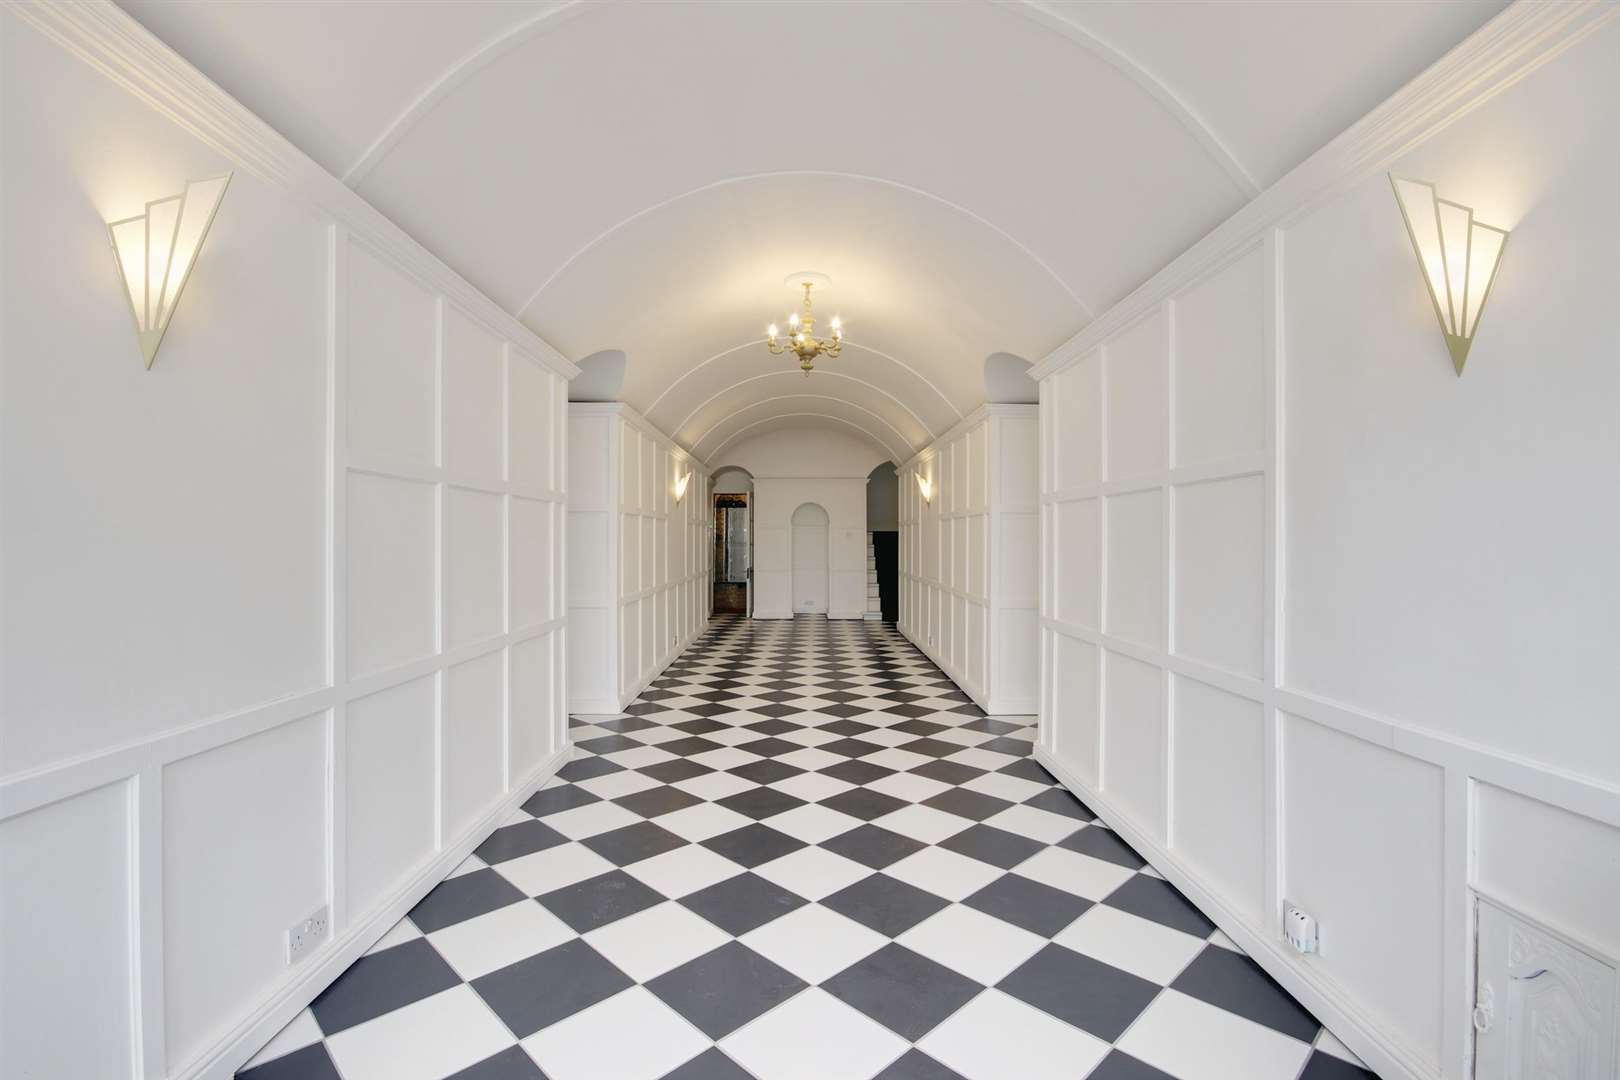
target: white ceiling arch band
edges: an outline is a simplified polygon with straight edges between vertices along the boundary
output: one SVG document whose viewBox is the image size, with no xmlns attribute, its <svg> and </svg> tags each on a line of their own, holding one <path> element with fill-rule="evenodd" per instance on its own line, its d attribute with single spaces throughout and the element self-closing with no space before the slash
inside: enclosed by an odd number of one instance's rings
<svg viewBox="0 0 1620 1080">
<path fill-rule="evenodd" d="M 741 387 L 764 380 L 799 375 L 797 370 L 781 369 L 769 371 L 729 384 L 692 409 L 671 431 L 672 437 L 679 438 L 690 423 L 708 407 L 729 393 Z M 902 401 L 890 393 L 858 377 L 841 372 L 817 370 L 815 376 L 848 381 L 888 398 L 910 415 L 930 441 L 940 433 L 928 425 Z M 795 395 L 775 395 L 758 401 L 774 400 L 786 396 L 817 397 L 843 401 L 850 400 L 827 394 L 800 393 Z M 914 441 L 885 419 L 885 424 L 895 431 L 904 443 L 909 444 Z M 742 406 L 745 410 L 760 402 L 756 401 Z"/>
<path fill-rule="evenodd" d="M 597 235 L 565 259 L 526 299 L 514 313 L 520 320 L 551 284 L 578 260 L 612 236 L 632 224 L 680 202 L 713 190 L 757 180 L 793 177 L 829 177 L 881 185 L 934 202 L 960 214 L 1000 236 L 1036 265 L 1073 300 L 1088 321 L 1095 318 L 1095 313 L 1051 266 L 1021 241 L 996 224 L 964 206 L 923 189 L 883 177 L 835 170 L 815 169 L 772 170 L 727 177 L 704 184 L 648 206 L 628 216 Z"/>
<path fill-rule="evenodd" d="M 720 453 L 729 445 L 752 429 L 774 421 L 801 418 L 809 418 L 821 422 L 831 422 L 841 424 L 858 432 L 884 450 L 892 450 L 887 444 L 870 431 L 848 420 L 827 414 L 811 413 L 801 413 L 768 417 L 746 426 L 726 438 L 708 457 L 703 459 L 705 465 L 711 466 Z M 897 465 L 903 459 L 891 456 Z"/>
<path fill-rule="evenodd" d="M 375 167 L 405 136 L 416 123 L 446 97 L 486 66 L 520 45 L 592 9 L 602 7 L 617 0 L 565 0 L 565 2 L 541 12 L 492 38 L 454 63 L 401 111 L 343 174 L 341 179 L 351 187 L 357 187 Z"/>
<path fill-rule="evenodd" d="M 699 436 L 691 441 L 691 451 L 701 457 L 699 447 L 730 420 L 741 417 L 775 402 L 788 401 L 826 401 L 835 402 L 870 416 L 894 434 L 902 447 L 909 448 L 912 454 L 921 449 L 879 414 L 853 401 L 828 395 L 806 394 L 785 394 L 763 399 L 749 404 L 712 425 Z"/>
<path fill-rule="evenodd" d="M 707 366 L 745 349 L 765 346 L 767 340 L 762 337 L 748 340 L 713 356 L 689 369 L 671 383 L 644 409 L 638 410 L 650 418 L 659 405 L 675 388 Z M 886 360 L 906 371 L 931 390 L 959 420 L 965 415 L 933 382 L 903 362 L 885 352 L 865 346 L 846 338 L 846 346 L 856 348 Z M 940 432 L 925 422 L 918 413 L 898 397 L 872 384 L 840 372 L 817 370 L 818 375 L 850 379 L 868 387 L 895 401 L 932 437 Z M 731 388 L 762 378 L 783 373 L 783 369 L 765 372 L 731 384 L 705 401 L 704 405 Z M 690 412 L 685 420 L 690 420 Z"/>
<path fill-rule="evenodd" d="M 1143 65 L 1115 46 L 1035 0 L 989 0 L 996 6 L 1017 13 L 1073 42 L 1119 71 L 1166 109 L 1234 183 L 1246 198 L 1253 198 L 1263 189 L 1202 117 Z"/>
<path fill-rule="evenodd" d="M 779 368 L 772 371 L 762 371 L 756 376 L 751 376 L 725 385 L 708 397 L 682 419 L 679 424 L 674 424 L 669 430 L 673 436 L 681 431 L 687 424 L 692 423 L 693 416 L 697 416 L 704 408 L 738 387 L 765 379 L 772 379 L 779 376 L 789 376 L 800 373 L 793 369 Z M 934 427 L 917 414 L 917 410 L 881 387 L 854 376 L 850 376 L 841 371 L 823 371 L 817 370 L 815 374 L 826 379 L 846 379 L 850 382 L 861 385 L 874 393 L 879 393 L 898 405 L 905 411 L 907 416 L 917 421 L 917 426 L 922 427 L 923 431 L 928 432 L 928 440 L 940 436 L 940 431 Z M 706 364 L 710 364 L 719 359 L 725 358 L 748 348 L 760 347 L 765 344 L 765 338 L 759 338 L 750 342 L 745 342 L 734 348 L 730 348 L 716 356 L 711 356 L 696 367 L 691 369 L 678 379 L 670 384 L 664 392 L 659 394 L 652 404 L 642 411 L 642 415 L 651 418 L 659 403 L 663 401 L 665 397 L 689 376 L 698 371 Z M 934 393 L 940 393 L 940 400 L 950 407 L 957 419 L 962 419 L 962 413 L 936 388 Z M 885 359 L 894 359 L 875 350 L 866 350 L 879 356 L 885 356 Z M 920 376 L 916 376 L 923 382 L 933 389 L 933 384 Z"/>
</svg>

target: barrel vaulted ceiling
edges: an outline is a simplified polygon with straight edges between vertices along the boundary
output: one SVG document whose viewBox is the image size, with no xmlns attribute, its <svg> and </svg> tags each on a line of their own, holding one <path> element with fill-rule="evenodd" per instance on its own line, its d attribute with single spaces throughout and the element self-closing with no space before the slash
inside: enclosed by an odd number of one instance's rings
<svg viewBox="0 0 1620 1080">
<path fill-rule="evenodd" d="M 909 456 L 986 399 L 984 363 L 997 353 L 1037 360 L 1494 15 L 1504 4 L 1358 0 L 1003 3 L 550 3 L 407 0 L 199 3 L 123 0 L 134 17 L 571 358 L 623 352 L 622 398 L 701 457 L 779 423 L 861 432 L 896 460 Z M 817 311 L 844 315 L 848 345 L 807 378 L 763 347 L 762 328 L 795 304 L 783 276 L 805 268 L 832 276 Z"/>
</svg>

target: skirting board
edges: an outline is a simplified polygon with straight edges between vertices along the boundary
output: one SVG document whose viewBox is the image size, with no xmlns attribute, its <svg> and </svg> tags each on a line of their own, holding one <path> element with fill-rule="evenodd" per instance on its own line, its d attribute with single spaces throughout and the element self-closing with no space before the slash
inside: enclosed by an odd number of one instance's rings
<svg viewBox="0 0 1620 1080">
<path fill-rule="evenodd" d="M 604 714 L 616 716 L 622 714 L 625 707 L 632 702 L 649 686 L 694 642 L 708 629 L 709 620 L 704 620 L 694 632 L 691 637 L 675 646 L 665 658 L 655 665 L 653 669 L 630 689 L 622 694 L 618 702 L 611 708 L 604 710 L 597 710 L 589 714 L 600 715 Z M 575 709 L 571 707 L 570 712 L 587 713 L 584 709 Z M 605 704 L 605 700 L 597 704 Z"/>
<path fill-rule="evenodd" d="M 1038 712 L 1038 701 L 1033 698 L 1007 698 L 991 697 L 989 701 L 989 707 L 981 706 L 988 715 L 995 716 L 1035 716 Z"/>
<path fill-rule="evenodd" d="M 1034 758 L 1129 844 L 1272 977 L 1384 1080 L 1443 1080 L 1440 1070 L 1429 1066 L 1363 1012 L 1336 986 L 1310 969 L 1278 939 L 1252 925 L 1202 885 L 1198 877 L 1173 854 L 1137 828 L 1106 797 L 1090 789 L 1046 747 L 1036 743 Z"/>
<path fill-rule="evenodd" d="M 963 693 L 967 694 L 972 701 L 988 715 L 997 715 L 989 706 L 989 699 L 982 693 L 966 684 L 957 670 L 931 648 L 914 637 L 908 629 L 897 623 L 897 628 L 906 639 L 923 653 L 952 680 Z M 1030 715 L 1036 711 L 1031 708 Z"/>
<path fill-rule="evenodd" d="M 172 1074 L 174 1080 L 226 1080 L 372 946 L 472 852 L 569 759 L 573 745 L 567 742 L 471 827 L 458 841 L 446 847 L 428 862 L 368 918 L 335 937 L 310 959 L 297 977 L 276 991 L 209 1051 L 189 1067 Z"/>
</svg>

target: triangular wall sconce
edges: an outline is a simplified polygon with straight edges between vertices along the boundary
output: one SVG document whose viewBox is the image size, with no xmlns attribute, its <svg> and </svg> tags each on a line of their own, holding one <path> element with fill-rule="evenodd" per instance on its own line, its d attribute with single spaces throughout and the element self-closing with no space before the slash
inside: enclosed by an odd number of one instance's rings
<svg viewBox="0 0 1620 1080">
<path fill-rule="evenodd" d="M 142 215 L 108 223 L 116 264 L 123 279 L 143 358 L 150 369 L 232 176 L 228 174 L 188 182 L 183 193 L 148 202 Z"/>
<path fill-rule="evenodd" d="M 1485 304 L 1493 284 L 1509 231 L 1475 221 L 1472 208 L 1439 198 L 1433 183 L 1389 175 L 1390 179 L 1457 374 L 1461 375 Z"/>
</svg>

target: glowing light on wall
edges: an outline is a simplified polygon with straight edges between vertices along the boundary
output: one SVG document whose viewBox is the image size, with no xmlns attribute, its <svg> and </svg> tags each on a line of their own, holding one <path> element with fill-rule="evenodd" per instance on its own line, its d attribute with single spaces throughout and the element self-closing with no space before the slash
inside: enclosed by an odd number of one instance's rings
<svg viewBox="0 0 1620 1080">
<path fill-rule="evenodd" d="M 110 222 L 108 228 L 116 263 L 123 279 L 143 358 L 150 369 L 232 176 L 228 174 L 189 182 L 182 193 L 148 202 L 142 215 Z"/>
</svg>

